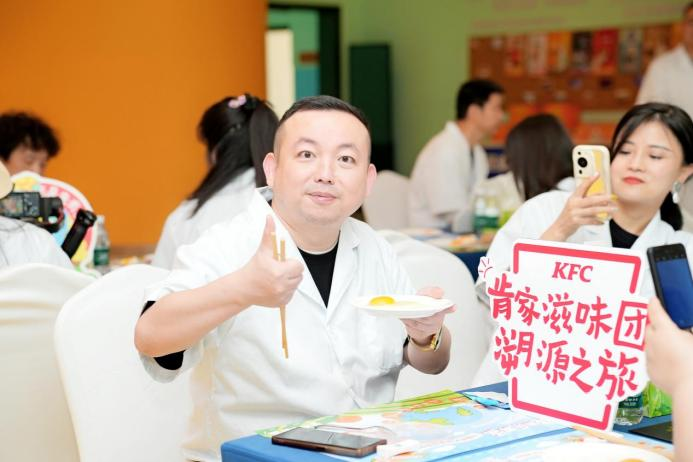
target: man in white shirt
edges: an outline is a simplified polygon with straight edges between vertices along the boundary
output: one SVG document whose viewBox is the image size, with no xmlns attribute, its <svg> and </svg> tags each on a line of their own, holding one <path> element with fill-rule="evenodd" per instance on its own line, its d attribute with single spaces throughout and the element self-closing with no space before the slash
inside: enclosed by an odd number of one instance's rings
<svg viewBox="0 0 693 462">
<path fill-rule="evenodd" d="M 247 210 L 231 220 L 213 226 L 193 244 L 180 247 L 168 278 L 146 290 L 147 306 L 136 327 L 135 342 L 148 372 L 159 381 L 173 380 L 181 371 L 193 367 L 193 397 L 195 408 L 184 450 L 187 458 L 197 461 L 219 460 L 220 443 L 263 428 L 341 412 L 392 400 L 399 371 L 406 363 L 426 373 L 437 373 L 447 367 L 451 338 L 442 321 L 452 307 L 427 318 L 401 320 L 390 317 L 374 317 L 350 304 L 355 297 L 413 293 L 414 289 L 390 246 L 366 224 L 350 218 L 371 188 L 377 172 L 370 162 L 370 134 L 361 112 L 336 98 L 321 96 L 299 100 L 281 119 L 273 150 L 263 164 L 270 190 L 257 190 Z M 282 352 L 280 315 L 276 307 L 286 305 L 287 359 Z M 286 241 L 286 260 L 280 263 L 273 258 L 274 238 Z M 439 288 L 421 291 L 433 296 L 443 296 Z"/>
<path fill-rule="evenodd" d="M 486 80 L 471 80 L 460 86 L 457 97 L 457 120 L 447 122 L 444 129 L 431 139 L 424 147 L 417 159 L 411 175 L 409 202 L 409 220 L 411 226 L 443 228 L 452 227 L 455 231 L 466 232 L 472 230 L 473 218 L 473 206 L 472 201 L 475 185 L 487 177 L 489 171 L 486 153 L 479 143 L 485 137 L 492 134 L 499 128 L 504 116 L 504 90 L 496 83 Z"/>
<path fill-rule="evenodd" d="M 693 2 L 689 2 L 683 10 L 683 38 L 681 43 L 672 50 L 663 54 L 655 59 L 649 66 L 644 77 L 636 101 L 637 105 L 649 102 L 662 102 L 680 106 L 693 118 Z"/>
</svg>

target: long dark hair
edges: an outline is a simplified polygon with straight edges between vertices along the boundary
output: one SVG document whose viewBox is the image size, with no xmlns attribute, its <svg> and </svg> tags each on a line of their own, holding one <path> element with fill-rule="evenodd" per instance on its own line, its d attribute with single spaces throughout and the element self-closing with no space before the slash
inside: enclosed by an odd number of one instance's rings
<svg viewBox="0 0 693 462">
<path fill-rule="evenodd" d="M 559 181 L 572 175 L 572 167 L 571 154 L 573 143 L 565 128 L 555 116 L 548 114 L 540 114 L 528 117 L 515 126 L 507 135 L 505 153 L 509 168 L 513 174 L 518 190 L 522 191 L 525 200 L 555 188 Z"/>
<path fill-rule="evenodd" d="M 196 199 L 197 203 L 192 215 L 196 213 L 210 198 L 240 174 L 251 167 L 255 169 L 255 182 L 258 187 L 267 185 L 262 163 L 267 153 L 271 152 L 275 134 L 278 124 L 278 118 L 268 103 L 248 93 L 238 97 L 227 97 L 209 107 L 202 116 L 198 126 L 198 134 L 207 147 L 207 154 L 211 166 L 206 175 L 194 191 L 190 194 L 189 199 Z"/>
<path fill-rule="evenodd" d="M 684 164 L 690 164 L 693 160 L 693 122 L 688 114 L 677 106 L 661 103 L 648 103 L 635 106 L 628 111 L 619 122 L 615 130 L 611 144 L 612 160 L 619 153 L 623 145 L 638 127 L 643 124 L 654 121 L 658 121 L 668 128 L 670 132 L 674 135 L 682 147 Z M 661 219 L 668 223 L 676 230 L 681 229 L 683 222 L 682 216 L 679 206 L 673 202 L 671 192 L 665 197 L 660 209 Z"/>
</svg>

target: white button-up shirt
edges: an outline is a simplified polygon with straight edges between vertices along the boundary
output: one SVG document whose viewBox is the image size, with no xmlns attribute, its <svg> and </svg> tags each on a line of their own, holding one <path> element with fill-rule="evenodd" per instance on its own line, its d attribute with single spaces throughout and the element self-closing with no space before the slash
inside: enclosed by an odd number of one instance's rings
<svg viewBox="0 0 693 462">
<path fill-rule="evenodd" d="M 348 218 L 341 228 L 329 303 L 325 306 L 309 271 L 304 270 L 303 279 L 286 309 L 286 324 L 289 358 L 283 357 L 279 310 L 253 305 L 221 324 L 185 353 L 182 368 L 176 371 L 165 370 L 150 358 L 143 357 L 146 369 L 159 381 L 171 380 L 183 370 L 194 367 L 192 388 L 195 408 L 188 439 L 184 444 L 186 456 L 194 460 L 218 460 L 221 443 L 267 427 L 328 415 L 392 400 L 396 381 L 403 362 L 403 346 L 407 333 L 401 321 L 394 318 L 373 317 L 352 306 L 350 301 L 360 295 L 411 294 L 414 288 L 388 243 L 364 223 Z M 146 290 L 146 300 L 157 300 L 168 293 L 200 287 L 242 267 L 255 254 L 260 242 L 267 214 L 274 215 L 265 198 L 256 192 L 247 210 L 230 221 L 213 226 L 194 244 L 180 247 L 170 277 Z M 302 257 L 287 231 L 275 216 L 277 237 L 286 239 L 286 258 L 302 261 Z"/>
<path fill-rule="evenodd" d="M 417 159 L 411 175 L 409 201 L 409 220 L 411 226 L 444 228 L 451 225 L 461 231 L 470 231 L 472 227 L 473 213 L 472 197 L 477 184 L 488 176 L 489 170 L 486 152 L 480 145 L 471 146 L 455 122 L 447 122 L 444 129 L 431 139 L 423 148 Z M 443 220 L 442 215 L 452 214 L 453 218 L 449 221 Z"/>
</svg>

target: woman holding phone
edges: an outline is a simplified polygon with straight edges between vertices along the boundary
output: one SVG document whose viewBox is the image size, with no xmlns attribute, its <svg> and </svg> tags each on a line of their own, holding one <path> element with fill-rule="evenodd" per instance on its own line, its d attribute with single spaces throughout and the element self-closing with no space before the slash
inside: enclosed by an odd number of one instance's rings
<svg viewBox="0 0 693 462">
<path fill-rule="evenodd" d="M 496 268 L 509 268 L 514 240 L 525 238 L 636 249 L 645 252 L 648 247 L 666 244 L 681 243 L 686 247 L 690 265 L 693 254 L 693 235 L 682 230 L 682 215 L 677 203 L 680 194 L 681 180 L 686 165 L 693 163 L 693 122 L 686 112 L 673 105 L 657 103 L 649 103 L 636 106 L 629 110 L 618 123 L 612 140 L 610 174 L 612 191 L 615 197 L 604 194 L 587 195 L 588 188 L 597 180 L 596 176 L 578 186 L 574 192 L 552 191 L 541 194 L 527 201 L 496 234 L 487 254 Z M 491 383 L 500 377 L 487 357 L 474 383 Z M 645 274 L 640 294 L 649 297 L 655 294 L 650 274 Z M 482 295 L 485 289 L 480 279 L 478 289 Z M 601 220 L 599 215 L 608 214 L 609 219 Z"/>
</svg>

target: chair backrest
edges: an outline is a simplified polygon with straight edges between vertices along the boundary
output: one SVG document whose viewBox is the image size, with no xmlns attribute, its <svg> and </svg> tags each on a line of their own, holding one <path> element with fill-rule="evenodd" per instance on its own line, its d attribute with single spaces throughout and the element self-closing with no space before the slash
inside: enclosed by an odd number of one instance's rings
<svg viewBox="0 0 693 462">
<path fill-rule="evenodd" d="M 408 227 L 408 204 L 409 178 L 392 171 L 385 170 L 378 173 L 376 181 L 370 194 L 365 200 L 363 206 L 363 211 L 366 221 L 375 229 L 400 229 Z"/>
<path fill-rule="evenodd" d="M 457 390 L 468 388 L 474 377 L 488 348 L 488 343 L 493 327 L 488 317 L 488 313 L 478 305 L 472 278 L 464 263 L 452 253 L 392 231 L 379 232 L 389 241 L 395 250 L 399 259 L 416 287 L 435 286 L 441 287 L 445 293 L 445 297 L 455 302 L 458 311 L 447 316 L 445 322 L 452 336 L 452 341 L 450 362 L 446 370 L 437 375 L 427 375 L 408 367 L 401 371 L 395 394 L 395 400 L 447 389 Z"/>
<path fill-rule="evenodd" d="M 56 317 L 64 301 L 95 280 L 78 272 L 51 265 L 33 263 L 0 269 L 0 361 L 3 377 L 0 382 L 0 460 L 25 462 L 47 460 L 62 462 L 78 462 L 78 456 L 73 428 L 58 371 L 53 342 L 53 331 Z"/>
<path fill-rule="evenodd" d="M 63 308 L 56 323 L 55 340 L 59 366 L 75 430 L 81 462 L 138 461 L 176 461 L 184 460 L 180 449 L 192 404 L 189 392 L 189 374 L 184 374 L 171 383 L 164 384 L 156 382 L 146 373 L 134 344 L 134 329 L 143 305 L 143 289 L 168 275 L 168 270 L 145 265 L 132 265 L 111 272 L 70 299 Z"/>
</svg>

